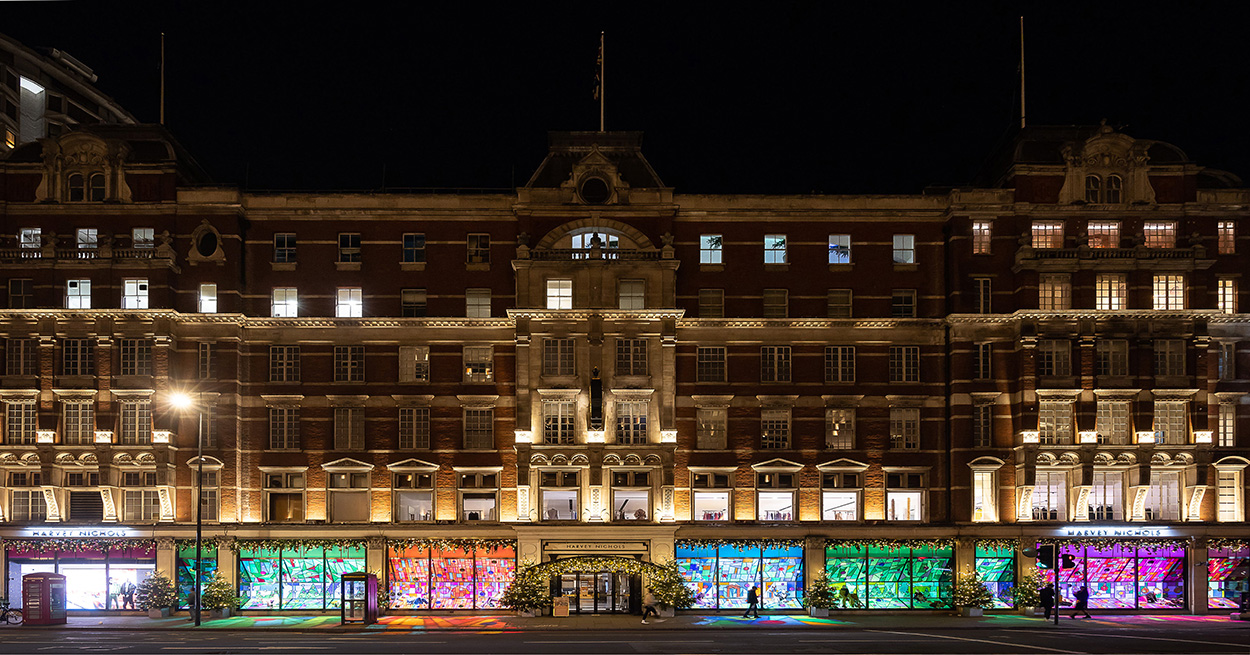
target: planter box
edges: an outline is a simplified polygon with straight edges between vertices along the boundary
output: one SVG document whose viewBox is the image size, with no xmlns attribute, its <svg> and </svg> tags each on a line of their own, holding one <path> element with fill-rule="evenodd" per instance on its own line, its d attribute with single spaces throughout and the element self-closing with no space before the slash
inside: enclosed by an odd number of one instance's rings
<svg viewBox="0 0 1250 655">
<path fill-rule="evenodd" d="M 959 610 L 959 615 L 963 617 L 979 617 L 983 616 L 983 609 L 979 607 L 961 607 Z"/>
<path fill-rule="evenodd" d="M 517 617 L 530 618 L 535 618 L 537 615 L 537 610 L 517 610 Z"/>
<path fill-rule="evenodd" d="M 813 607 L 808 610 L 810 617 L 819 617 L 826 618 L 829 616 L 830 610 L 827 608 L 817 608 Z"/>
<path fill-rule="evenodd" d="M 216 609 L 211 609 L 207 612 L 210 620 L 229 618 L 232 614 L 233 610 L 229 608 L 218 608 Z"/>
<path fill-rule="evenodd" d="M 657 610 L 659 617 L 666 618 L 671 618 L 675 617 L 675 608 L 668 606 L 659 605 L 661 606 L 657 606 Z"/>
<path fill-rule="evenodd" d="M 1042 616 L 1041 608 L 1035 607 L 1024 607 L 1020 609 L 1020 613 L 1024 616 L 1036 617 L 1037 616 Z"/>
<path fill-rule="evenodd" d="M 168 618 L 171 612 L 170 608 L 152 608 L 147 611 L 149 618 L 156 619 Z"/>
</svg>

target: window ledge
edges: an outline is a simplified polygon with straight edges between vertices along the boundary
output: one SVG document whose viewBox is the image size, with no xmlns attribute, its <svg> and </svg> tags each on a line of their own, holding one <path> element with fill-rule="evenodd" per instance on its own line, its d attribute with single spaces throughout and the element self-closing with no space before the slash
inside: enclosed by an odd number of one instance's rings
<svg viewBox="0 0 1250 655">
<path fill-rule="evenodd" d="M 910 272 L 919 271 L 919 265 L 915 263 L 894 263 L 893 268 L 895 272 Z"/>
<path fill-rule="evenodd" d="M 466 263 L 466 271 L 490 271 L 490 263 Z"/>
<path fill-rule="evenodd" d="M 297 267 L 297 262 L 271 262 L 271 270 L 276 271 L 295 271 Z"/>
<path fill-rule="evenodd" d="M 768 272 L 788 272 L 790 267 L 789 263 L 764 263 L 764 270 Z"/>
<path fill-rule="evenodd" d="M 357 271 L 361 270 L 361 262 L 343 262 L 335 262 L 336 271 Z"/>
<path fill-rule="evenodd" d="M 854 267 L 854 263 L 832 263 L 828 265 L 828 270 L 833 273 L 846 272 L 851 272 Z"/>
<path fill-rule="evenodd" d="M 426 267 L 426 262 L 401 262 L 400 265 L 401 271 L 410 272 L 417 272 L 424 271 Z"/>
<path fill-rule="evenodd" d="M 700 272 L 724 272 L 724 264 L 701 263 L 699 267 Z"/>
</svg>

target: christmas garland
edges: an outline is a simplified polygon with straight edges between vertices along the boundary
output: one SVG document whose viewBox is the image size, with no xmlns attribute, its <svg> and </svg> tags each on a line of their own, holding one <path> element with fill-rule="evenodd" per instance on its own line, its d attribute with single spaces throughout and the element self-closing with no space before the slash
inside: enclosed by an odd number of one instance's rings
<svg viewBox="0 0 1250 655">
<path fill-rule="evenodd" d="M 227 537 L 218 537 L 216 538 L 203 538 L 201 541 L 201 548 L 204 554 L 218 551 L 225 548 L 231 548 L 230 544 L 233 540 Z M 180 539 L 175 539 L 174 550 L 177 552 L 183 549 L 193 549 L 196 543 L 194 539 Z"/>
<path fill-rule="evenodd" d="M 1222 538 L 1212 538 L 1207 541 L 1207 545 L 1208 549 L 1212 549 L 1231 550 L 1236 551 L 1250 549 L 1250 540 L 1235 538 Z"/>
<path fill-rule="evenodd" d="M 1152 549 L 1185 548 L 1187 540 L 1172 538 L 1140 539 L 1127 540 L 1112 538 L 1056 539 L 1055 538 L 1038 539 L 1038 543 L 1053 544 L 1061 546 L 1072 545 L 1104 549 L 1118 546 L 1141 549 Z"/>
<path fill-rule="evenodd" d="M 989 539 L 977 539 L 974 546 L 979 549 L 992 550 L 1010 549 L 1014 551 L 1019 544 L 1019 540 L 1014 538 L 993 538 Z"/>
<path fill-rule="evenodd" d="M 354 538 L 334 539 L 312 538 L 275 539 L 267 538 L 265 539 L 238 539 L 231 542 L 230 547 L 233 551 L 238 552 L 245 549 L 250 550 L 286 550 L 329 549 L 366 548 L 366 538 Z"/>
<path fill-rule="evenodd" d="M 712 539 L 677 539 L 677 547 L 712 548 L 718 548 L 724 546 L 739 548 L 785 548 L 802 547 L 806 541 L 801 538 L 784 539 L 778 538 L 752 539 L 735 539 L 716 538 Z"/>
<path fill-rule="evenodd" d="M 18 553 L 53 549 L 72 552 L 124 550 L 133 548 L 150 549 L 155 548 L 155 538 L 94 538 L 76 539 L 44 538 L 42 539 L 0 539 L 0 548 L 11 548 Z"/>
<path fill-rule="evenodd" d="M 889 550 L 898 550 L 908 548 L 950 549 L 954 547 L 956 541 L 951 538 L 911 539 L 868 538 L 870 539 L 826 539 L 826 548 L 853 548 L 868 547 Z"/>
<path fill-rule="evenodd" d="M 502 548 L 514 548 L 516 543 L 514 539 L 486 538 L 400 538 L 398 539 L 387 539 L 387 545 L 393 549 L 402 549 L 411 548 L 445 550 L 459 550 L 472 551 L 476 549 L 486 551 L 491 551 Z"/>
</svg>

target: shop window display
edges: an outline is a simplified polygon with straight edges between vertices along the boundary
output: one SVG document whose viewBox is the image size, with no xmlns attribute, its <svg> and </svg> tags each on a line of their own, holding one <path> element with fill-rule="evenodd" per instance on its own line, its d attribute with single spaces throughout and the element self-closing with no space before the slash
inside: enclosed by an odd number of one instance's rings
<svg viewBox="0 0 1250 655">
<path fill-rule="evenodd" d="M 850 604 L 859 601 L 865 609 L 936 609 L 950 607 L 953 590 L 953 547 L 916 546 L 884 547 L 867 543 L 861 544 L 851 543 L 826 549 L 826 575 L 840 597 L 847 598 Z"/>
<path fill-rule="evenodd" d="M 1015 564 L 1015 553 L 1012 547 L 992 547 L 987 544 L 978 543 L 976 547 L 975 560 L 975 568 L 994 598 L 993 608 L 1001 609 L 1014 607 Z"/>
<path fill-rule="evenodd" d="M 1128 543 L 1089 545 L 1067 543 L 1059 547 L 1059 586 L 1060 604 L 1070 606 L 1077 590 L 1083 586 L 1088 588 L 1090 609 L 1180 609 L 1185 607 L 1185 551 L 1182 545 L 1147 548 Z M 1049 582 L 1055 579 L 1052 571 L 1042 571 L 1044 579 Z"/>
<path fill-rule="evenodd" d="M 388 561 L 388 574 L 391 596 L 391 607 L 397 609 L 493 609 L 499 607 L 498 600 L 515 575 L 515 549 L 511 547 L 467 549 L 436 549 L 391 547 Z"/>
<path fill-rule="evenodd" d="M 696 595 L 696 607 L 714 609 L 739 609 L 747 607 L 746 596 L 752 585 L 760 587 L 762 606 L 766 608 L 794 608 L 799 606 L 803 585 L 803 547 L 768 547 L 746 543 L 741 545 L 701 546 L 679 543 L 677 549 L 677 562 L 683 576 Z"/>
<path fill-rule="evenodd" d="M 1238 609 L 1241 594 L 1250 591 L 1250 546 L 1237 549 L 1229 548 L 1212 548 L 1208 553 L 1208 609 Z"/>
<path fill-rule="evenodd" d="M 241 548 L 239 552 L 239 593 L 245 600 L 241 609 L 334 609 L 340 605 L 340 580 L 343 573 L 365 571 L 365 551 L 363 547 L 287 548 L 275 549 Z"/>
<path fill-rule="evenodd" d="M 177 609 L 186 609 L 190 607 L 190 601 L 193 596 L 195 587 L 195 570 L 196 550 L 193 542 L 189 545 L 179 544 L 176 575 Z M 203 544 L 201 551 L 201 558 L 203 569 L 202 584 L 206 585 L 208 581 L 217 572 L 217 550 L 215 545 Z"/>
<path fill-rule="evenodd" d="M 28 548 L 18 545 L 10 545 L 7 549 L 9 583 L 8 596 L 17 605 L 22 597 L 21 582 L 22 576 L 38 572 L 55 572 L 66 576 L 66 609 L 71 610 L 111 610 L 134 609 L 133 595 L 126 594 L 129 585 L 137 585 L 155 572 L 155 550 L 149 547 L 71 550 L 52 548 Z"/>
</svg>

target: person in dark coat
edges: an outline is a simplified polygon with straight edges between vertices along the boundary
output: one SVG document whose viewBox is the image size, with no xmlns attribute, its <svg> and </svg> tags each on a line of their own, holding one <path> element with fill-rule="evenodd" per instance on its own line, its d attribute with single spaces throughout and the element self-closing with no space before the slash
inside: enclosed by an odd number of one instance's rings
<svg viewBox="0 0 1250 655">
<path fill-rule="evenodd" d="M 1050 620 L 1053 611 L 1057 613 L 1057 609 L 1055 606 L 1055 601 L 1056 597 L 1054 584 L 1050 583 L 1040 590 L 1040 601 L 1044 611 L 1046 620 Z"/>
<path fill-rule="evenodd" d="M 1075 602 L 1073 611 L 1070 618 L 1075 619 L 1078 611 L 1083 613 L 1083 618 L 1092 618 L 1087 610 L 1089 593 L 1086 586 L 1082 586 L 1074 593 Z"/>
<path fill-rule="evenodd" d="M 755 618 L 759 618 L 758 604 L 759 600 L 758 595 L 758 587 L 754 585 L 749 590 L 747 596 L 748 608 L 744 614 L 744 618 L 748 618 L 753 612 Z"/>
</svg>

